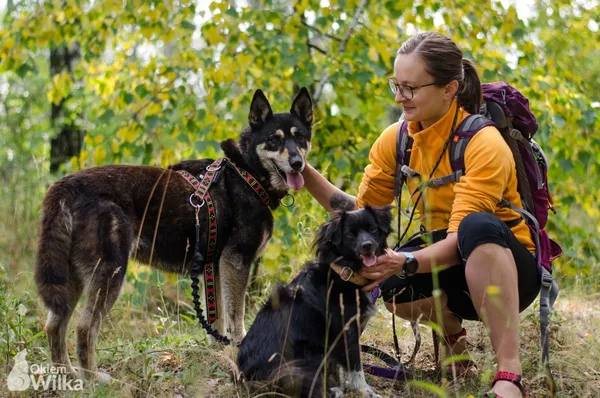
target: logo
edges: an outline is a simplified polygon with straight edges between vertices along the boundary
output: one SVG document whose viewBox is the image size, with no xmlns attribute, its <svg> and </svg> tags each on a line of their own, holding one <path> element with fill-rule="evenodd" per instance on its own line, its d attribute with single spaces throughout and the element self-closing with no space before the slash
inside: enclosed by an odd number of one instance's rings
<svg viewBox="0 0 600 398">
<path fill-rule="evenodd" d="M 79 379 L 74 379 L 68 375 L 67 367 L 63 366 L 52 366 L 36 364 L 29 365 L 26 356 L 28 350 L 24 349 L 14 356 L 14 365 L 7 379 L 7 386 L 9 391 L 17 391 L 21 392 L 31 388 L 37 391 L 83 391 L 83 380 Z"/>
</svg>

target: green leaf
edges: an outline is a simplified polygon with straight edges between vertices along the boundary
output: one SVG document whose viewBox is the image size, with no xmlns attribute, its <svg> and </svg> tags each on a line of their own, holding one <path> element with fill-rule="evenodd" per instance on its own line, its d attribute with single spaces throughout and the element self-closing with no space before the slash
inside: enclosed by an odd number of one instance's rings
<svg viewBox="0 0 600 398">
<path fill-rule="evenodd" d="M 144 98 L 150 94 L 150 90 L 149 92 L 145 85 L 141 84 L 142 85 L 139 85 L 134 89 L 137 94 L 142 98 Z"/>
<path fill-rule="evenodd" d="M 124 92 L 123 94 L 123 98 L 124 102 L 128 105 L 132 103 L 135 99 L 134 95 L 128 92 Z"/>
<path fill-rule="evenodd" d="M 111 109 L 107 109 L 99 118 L 99 122 L 100 122 L 103 124 L 108 124 L 113 118 L 115 114 L 113 110 Z"/>
<path fill-rule="evenodd" d="M 155 130 L 153 129 L 158 125 L 161 120 L 161 119 L 159 116 L 155 115 L 149 115 L 144 119 L 145 121 L 146 126 L 151 130 Z"/>
<path fill-rule="evenodd" d="M 181 23 L 181 27 L 184 29 L 192 31 L 195 31 L 196 27 L 196 25 L 186 20 L 183 20 Z"/>
</svg>

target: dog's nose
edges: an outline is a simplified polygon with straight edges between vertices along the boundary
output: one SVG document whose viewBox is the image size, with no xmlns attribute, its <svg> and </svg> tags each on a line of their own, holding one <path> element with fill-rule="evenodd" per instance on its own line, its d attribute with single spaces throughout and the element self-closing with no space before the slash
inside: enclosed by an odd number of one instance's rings
<svg viewBox="0 0 600 398">
<path fill-rule="evenodd" d="M 303 164 L 302 158 L 298 155 L 296 155 L 291 157 L 289 162 L 290 166 L 293 170 L 298 171 L 302 168 Z"/>
<path fill-rule="evenodd" d="M 362 244 L 362 250 L 365 252 L 371 252 L 373 249 L 373 243 L 371 241 L 367 241 Z"/>
</svg>

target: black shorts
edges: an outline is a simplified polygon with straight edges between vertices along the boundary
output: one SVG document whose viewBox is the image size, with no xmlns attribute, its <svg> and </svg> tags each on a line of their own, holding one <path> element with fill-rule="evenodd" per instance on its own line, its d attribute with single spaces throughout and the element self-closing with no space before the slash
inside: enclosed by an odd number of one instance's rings
<svg viewBox="0 0 600 398">
<path fill-rule="evenodd" d="M 470 320 L 480 320 L 470 296 L 465 274 L 465 262 L 476 247 L 487 243 L 494 243 L 511 250 L 517 267 L 520 312 L 526 309 L 535 299 L 540 291 L 541 283 L 541 277 L 538 272 L 536 258 L 520 243 L 507 225 L 497 217 L 489 213 L 480 212 L 471 214 L 464 218 L 458 228 L 458 241 L 460 264 L 449 267 L 438 273 L 439 288 L 448 296 L 448 308 L 460 318 Z M 395 303 L 405 303 L 433 296 L 433 282 L 431 273 L 420 273 L 404 279 L 394 276 L 387 279 L 380 286 L 384 302 L 390 302 L 395 298 Z M 415 251 L 421 249 L 424 241 L 420 238 L 410 240 L 398 251 Z M 444 238 L 446 234 L 438 234 L 432 238 L 436 241 Z"/>
</svg>

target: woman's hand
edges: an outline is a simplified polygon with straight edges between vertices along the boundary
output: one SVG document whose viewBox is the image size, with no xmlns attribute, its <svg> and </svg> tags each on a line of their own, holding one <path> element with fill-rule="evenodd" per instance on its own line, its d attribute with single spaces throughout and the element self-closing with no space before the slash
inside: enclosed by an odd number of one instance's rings
<svg viewBox="0 0 600 398">
<path fill-rule="evenodd" d="M 406 258 L 403 254 L 395 252 L 391 249 L 387 248 L 384 254 L 378 257 L 376 265 L 372 267 L 363 266 L 358 274 L 374 282 L 362 288 L 363 291 L 371 291 L 382 282 L 386 279 L 394 275 L 401 274 L 403 270 L 403 268 Z"/>
</svg>

